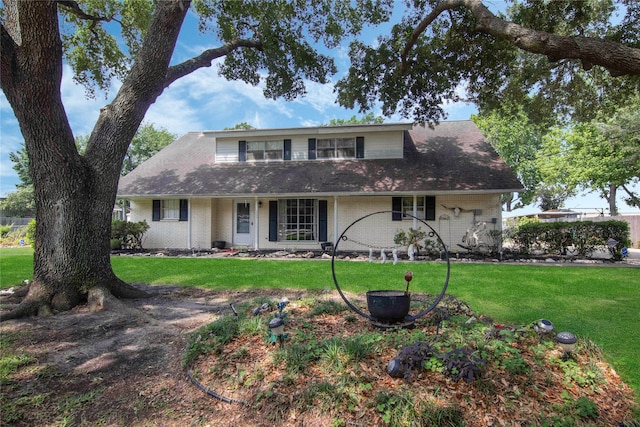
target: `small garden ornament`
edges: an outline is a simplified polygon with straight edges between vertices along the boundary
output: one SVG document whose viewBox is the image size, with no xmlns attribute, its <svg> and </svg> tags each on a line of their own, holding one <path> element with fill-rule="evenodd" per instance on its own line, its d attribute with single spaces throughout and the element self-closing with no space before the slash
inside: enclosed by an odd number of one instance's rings
<svg viewBox="0 0 640 427">
<path fill-rule="evenodd" d="M 406 284 L 405 295 L 409 295 L 409 286 L 411 281 L 413 277 L 413 273 L 409 271 L 406 271 L 404 277 Z"/>
</svg>

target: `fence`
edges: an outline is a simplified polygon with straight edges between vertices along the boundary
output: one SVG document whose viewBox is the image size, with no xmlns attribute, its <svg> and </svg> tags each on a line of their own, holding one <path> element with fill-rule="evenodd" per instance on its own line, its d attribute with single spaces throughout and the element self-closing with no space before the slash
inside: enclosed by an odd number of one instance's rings
<svg viewBox="0 0 640 427">
<path fill-rule="evenodd" d="M 12 230 L 28 225 L 29 222 L 35 218 L 8 217 L 0 217 L 0 225 L 4 226 L 8 225 L 12 225 Z"/>
</svg>

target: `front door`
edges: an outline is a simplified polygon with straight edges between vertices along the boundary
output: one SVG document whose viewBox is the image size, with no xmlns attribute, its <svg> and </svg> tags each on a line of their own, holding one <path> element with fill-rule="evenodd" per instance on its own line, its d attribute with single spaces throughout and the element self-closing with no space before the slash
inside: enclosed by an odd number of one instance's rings
<svg viewBox="0 0 640 427">
<path fill-rule="evenodd" d="M 234 234 L 233 236 L 235 245 L 251 245 L 252 241 L 253 218 L 252 217 L 251 203 L 243 201 L 244 202 L 235 202 L 235 209 Z"/>
</svg>

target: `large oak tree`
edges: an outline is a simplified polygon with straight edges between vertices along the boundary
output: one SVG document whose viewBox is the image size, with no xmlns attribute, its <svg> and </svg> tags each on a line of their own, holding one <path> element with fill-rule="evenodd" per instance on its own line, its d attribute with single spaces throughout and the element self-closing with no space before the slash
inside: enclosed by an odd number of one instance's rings
<svg viewBox="0 0 640 427">
<path fill-rule="evenodd" d="M 28 294 L 18 308 L 4 315 L 2 319 L 67 310 L 86 300 L 95 309 L 119 305 L 119 298 L 143 296 L 141 292 L 117 278 L 111 268 L 109 245 L 111 218 L 120 173 L 127 150 L 148 109 L 170 84 L 200 68 L 211 66 L 214 59 L 226 58 L 219 74 L 226 79 L 240 79 L 253 84 L 263 83 L 266 97 L 292 99 L 305 93 L 304 79 L 324 83 L 336 70 L 332 59 L 317 52 L 312 44 L 322 42 L 332 49 L 346 36 L 357 33 L 365 22 L 376 23 L 386 18 L 390 6 L 377 6 L 378 1 L 319 0 L 294 2 L 201 0 L 125 1 L 114 0 L 52 1 L 5 0 L 1 30 L 0 70 L 2 88 L 18 120 L 29 158 L 30 173 L 35 189 L 37 227 L 34 257 L 34 278 Z M 122 84 L 112 102 L 102 108 L 83 155 L 77 149 L 61 97 L 63 60 L 73 66 L 76 81 L 89 88 L 107 89 L 112 78 L 121 78 Z M 171 59 L 184 20 L 191 7 L 200 15 L 200 28 L 219 44 L 184 62 L 172 64 Z M 117 37 L 110 33 L 114 27 L 121 31 Z"/>
</svg>

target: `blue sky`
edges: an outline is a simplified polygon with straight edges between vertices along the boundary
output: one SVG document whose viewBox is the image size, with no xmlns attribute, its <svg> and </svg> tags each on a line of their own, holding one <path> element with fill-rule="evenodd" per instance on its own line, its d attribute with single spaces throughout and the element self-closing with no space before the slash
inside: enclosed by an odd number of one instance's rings
<svg viewBox="0 0 640 427">
<path fill-rule="evenodd" d="M 361 116 L 357 111 L 344 109 L 336 104 L 332 85 L 323 85 L 307 82 L 307 96 L 291 102 L 264 99 L 261 87 L 254 87 L 238 81 L 228 81 L 219 77 L 215 66 L 199 70 L 177 81 L 165 91 L 147 113 L 145 121 L 179 136 L 189 131 L 223 129 L 244 121 L 257 128 L 303 127 L 325 124 L 336 118 L 348 119 L 354 115 Z M 62 84 L 62 96 L 72 129 L 77 136 L 89 134 L 98 116 L 99 109 L 108 103 L 119 87 L 119 83 L 115 81 L 108 97 L 98 94 L 96 99 L 86 99 L 84 88 L 73 83 L 70 69 L 65 66 Z M 15 184 L 19 182 L 8 156 L 9 152 L 16 152 L 23 140 L 15 117 L 4 95 L 0 92 L 0 196 L 15 190 Z M 198 35 L 195 16 L 188 16 L 174 54 L 174 62 L 179 62 L 199 54 L 203 49 L 212 47 L 207 38 Z M 466 120 L 477 111 L 474 106 L 466 103 L 448 103 L 444 101 L 443 105 L 449 120 Z M 595 195 L 588 195 L 567 201 L 566 208 L 607 208 L 606 202 Z M 348 46 L 345 42 L 342 47 L 331 51 L 339 70 L 331 82 L 336 82 L 348 69 Z M 386 30 L 387 28 L 367 29 L 363 35 L 365 42 L 375 43 L 376 34 Z M 504 214 L 506 216 L 540 211 L 534 206 Z M 397 116 L 385 119 L 388 122 L 409 121 Z M 619 208 L 622 212 L 633 211 L 620 201 Z M 502 2 L 492 1 L 493 6 L 499 8 Z M 381 115 L 380 109 L 372 111 L 376 115 Z"/>
</svg>

